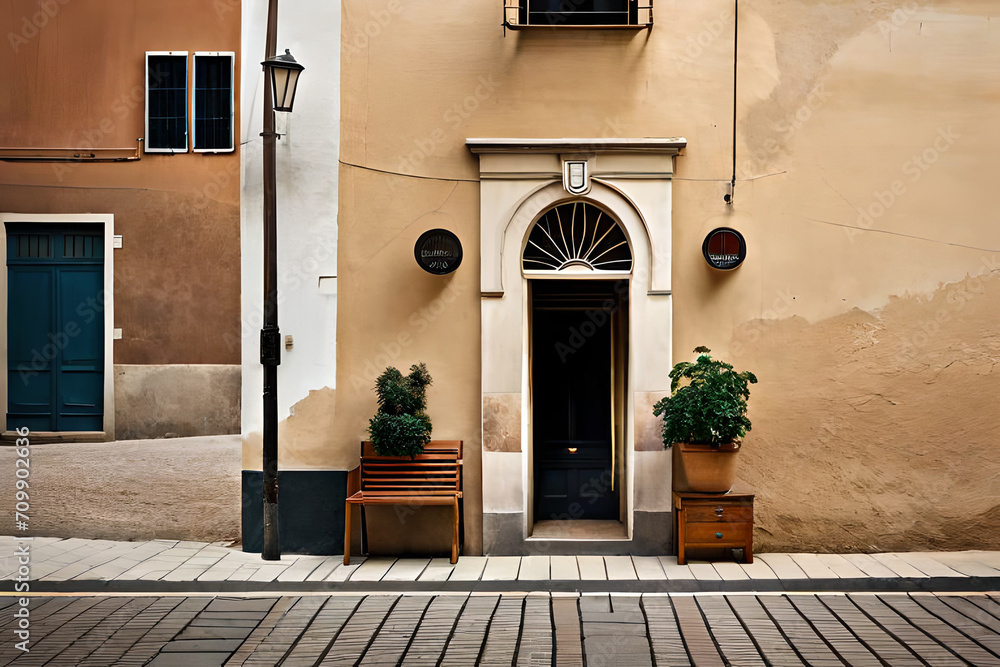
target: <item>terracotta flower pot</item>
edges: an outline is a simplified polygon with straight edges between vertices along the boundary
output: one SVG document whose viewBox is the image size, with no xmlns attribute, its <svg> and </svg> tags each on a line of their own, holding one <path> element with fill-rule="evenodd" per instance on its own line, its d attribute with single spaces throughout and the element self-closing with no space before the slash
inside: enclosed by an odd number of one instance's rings
<svg viewBox="0 0 1000 667">
<path fill-rule="evenodd" d="M 673 490 L 706 493 L 726 493 L 731 489 L 735 481 L 737 458 L 741 443 L 735 442 L 716 446 L 704 444 L 681 443 L 673 445 Z"/>
</svg>

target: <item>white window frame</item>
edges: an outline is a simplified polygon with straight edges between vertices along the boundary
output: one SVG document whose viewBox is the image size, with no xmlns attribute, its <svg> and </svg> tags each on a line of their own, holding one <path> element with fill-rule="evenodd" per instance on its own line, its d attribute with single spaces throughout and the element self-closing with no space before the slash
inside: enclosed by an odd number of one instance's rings
<svg viewBox="0 0 1000 667">
<path fill-rule="evenodd" d="M 192 64 L 190 72 L 191 86 L 191 106 L 189 114 L 192 140 L 191 144 L 193 152 L 200 153 L 232 153 L 235 149 L 235 52 L 219 52 L 197 51 L 193 54 Z M 197 148 L 196 100 L 197 92 L 196 77 L 198 56 L 220 57 L 225 56 L 230 58 L 230 148 Z"/>
<path fill-rule="evenodd" d="M 190 109 L 188 113 L 187 124 L 185 128 L 185 144 L 183 149 L 177 148 L 159 148 L 151 147 L 148 142 L 149 132 L 149 69 L 148 61 L 150 56 L 183 56 L 185 60 L 185 104 L 187 109 L 189 93 L 191 86 L 191 69 L 187 51 L 146 51 L 144 61 L 145 65 L 143 73 L 145 93 L 144 122 L 144 136 L 147 140 L 143 142 L 144 153 L 164 153 L 169 154 L 188 153 L 190 144 Z"/>
</svg>

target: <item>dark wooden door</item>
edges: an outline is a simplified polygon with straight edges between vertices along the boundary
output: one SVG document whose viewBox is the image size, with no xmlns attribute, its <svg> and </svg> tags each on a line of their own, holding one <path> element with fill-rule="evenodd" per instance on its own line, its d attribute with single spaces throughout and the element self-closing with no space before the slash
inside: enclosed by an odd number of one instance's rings
<svg viewBox="0 0 1000 667">
<path fill-rule="evenodd" d="M 10 224 L 7 229 L 8 299 L 8 388 L 7 429 L 29 426 L 32 431 L 103 431 L 104 357 L 103 229 L 99 226 L 81 225 L 73 226 Z"/>
<path fill-rule="evenodd" d="M 612 281 L 569 281 L 540 280 L 532 282 L 532 397 L 535 521 L 555 519 L 619 519 L 619 487 L 614 483 L 612 377 L 613 349 L 612 324 L 614 311 L 621 306 Z"/>
</svg>

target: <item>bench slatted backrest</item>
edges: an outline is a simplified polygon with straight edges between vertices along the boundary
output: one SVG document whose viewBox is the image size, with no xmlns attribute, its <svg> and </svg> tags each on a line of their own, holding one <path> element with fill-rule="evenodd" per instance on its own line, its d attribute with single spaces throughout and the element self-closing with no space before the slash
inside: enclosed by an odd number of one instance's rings
<svg viewBox="0 0 1000 667">
<path fill-rule="evenodd" d="M 363 495 L 368 497 L 425 496 L 453 497 L 461 488 L 462 441 L 434 441 L 425 448 L 423 453 L 411 459 L 407 457 L 379 456 L 369 441 L 362 444 L 361 468 L 360 482 Z"/>
</svg>

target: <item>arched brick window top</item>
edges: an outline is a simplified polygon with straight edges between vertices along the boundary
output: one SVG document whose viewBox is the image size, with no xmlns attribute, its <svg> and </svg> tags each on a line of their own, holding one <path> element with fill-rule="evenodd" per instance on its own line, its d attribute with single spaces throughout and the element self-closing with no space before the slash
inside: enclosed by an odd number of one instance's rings
<svg viewBox="0 0 1000 667">
<path fill-rule="evenodd" d="M 621 224 L 613 217 L 602 209 L 585 201 L 576 201 L 557 205 L 546 212 L 532 225 L 522 257 L 522 269 L 527 273 L 627 273 L 631 271 L 633 259 L 627 236 Z"/>
</svg>

